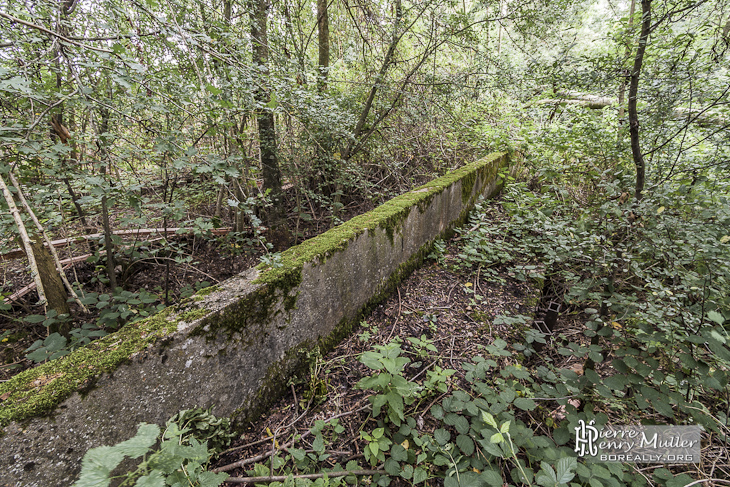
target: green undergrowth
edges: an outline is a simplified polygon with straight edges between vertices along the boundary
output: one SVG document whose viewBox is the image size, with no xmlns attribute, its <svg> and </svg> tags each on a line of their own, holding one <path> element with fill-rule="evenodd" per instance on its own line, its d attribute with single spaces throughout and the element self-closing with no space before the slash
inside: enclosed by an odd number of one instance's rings
<svg viewBox="0 0 730 487">
<path fill-rule="evenodd" d="M 524 338 L 533 337 L 533 343 L 509 344 L 524 356 L 516 396 L 551 398 L 553 415 L 539 403 L 526 426 L 532 431 L 548 429 L 556 446 L 569 445 L 579 421 L 595 421 L 598 427 L 608 424 L 695 424 L 703 427 L 717 452 L 723 450 L 727 438 L 730 360 L 730 218 L 728 185 L 715 181 L 691 185 L 683 181 L 667 183 L 637 203 L 628 198 L 625 189 L 631 177 L 620 174 L 597 174 L 593 183 L 598 189 L 588 201 L 575 199 L 560 178 L 544 182 L 540 191 L 530 191 L 521 183 L 510 186 L 498 207 L 479 206 L 464 236 L 456 267 L 477 272 L 491 280 L 504 280 L 505 274 L 518 279 L 539 279 L 550 284 L 551 299 L 562 305 L 558 326 L 550 335 L 529 327 Z M 682 486 L 707 474 L 701 465 L 655 469 L 645 479 L 630 465 L 591 466 L 580 462 L 571 485 L 646 485 Z M 577 481 L 587 467 L 598 477 Z M 538 355 L 534 352 L 534 336 L 543 342 Z M 492 384 L 500 395 L 505 392 L 505 384 Z M 569 329 L 561 328 L 560 322 L 573 324 Z M 486 398 L 491 392 L 486 389 L 479 394 Z M 529 451 L 519 458 L 529 460 Z"/>
<path fill-rule="evenodd" d="M 500 202 L 503 211 L 492 205 L 479 206 L 461 239 L 457 259 L 447 264 L 494 279 L 510 277 L 558 283 L 554 298 L 562 303 L 561 323 L 551 334 L 532 328 L 529 317 L 501 316 L 493 321 L 512 325 L 510 335 L 481 346 L 480 355 L 462 364 L 463 371 L 435 367 L 418 379 L 409 368 L 418 360 L 439 362 L 438 354 L 420 339 L 399 337 L 362 354 L 360 359 L 371 371 L 357 386 L 370 392 L 371 415 L 357 430 L 366 465 L 353 461 L 338 463 L 331 469 L 320 468 L 345 430 L 337 421 L 318 422 L 310 432 L 316 436 L 311 451 L 292 447 L 246 473 L 257 476 L 278 475 L 295 477 L 306 473 L 375 468 L 380 470 L 368 482 L 386 487 L 396 479 L 409 485 L 482 486 L 684 486 L 711 475 L 706 466 L 727 465 L 723 451 L 727 435 L 730 357 L 728 325 L 730 286 L 730 215 L 725 191 L 706 192 L 673 185 L 637 204 L 621 200 L 620 179 L 612 183 L 600 182 L 601 191 L 589 203 L 572 200 L 560 182 L 535 194 L 517 183 Z M 575 452 L 575 428 L 581 420 L 598 426 L 640 424 L 701 425 L 713 457 L 692 465 L 657 465 L 649 470 L 630 463 L 603 463 L 580 457 Z M 358 477 L 352 474 L 341 479 L 315 480 L 296 478 L 296 485 L 357 483 Z M 418 340 L 426 356 L 415 357 L 402 346 L 405 341 Z M 290 481 L 268 484 L 280 487 Z"/>
<path fill-rule="evenodd" d="M 207 465 L 212 455 L 223 450 L 230 442 L 234 434 L 230 433 L 230 425 L 227 419 L 214 417 L 209 410 L 198 409 L 180 411 L 168 420 L 163 432 L 157 425 L 143 423 L 139 425 L 137 432 L 132 438 L 112 446 L 102 446 L 89 450 L 83 458 L 81 474 L 72 487 L 97 487 L 110 484 L 113 480 L 122 487 L 127 486 L 147 487 L 182 486 L 216 487 L 222 484 L 229 475 L 222 473 L 217 474 L 207 471 Z M 116 473 L 117 468 L 125 459 L 138 461 L 134 469 L 120 474 Z"/>
</svg>

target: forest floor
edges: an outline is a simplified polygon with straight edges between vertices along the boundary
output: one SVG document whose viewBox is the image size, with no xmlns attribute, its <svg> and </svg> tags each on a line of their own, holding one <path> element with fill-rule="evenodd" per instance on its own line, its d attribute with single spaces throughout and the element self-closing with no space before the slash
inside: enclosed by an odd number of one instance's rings
<svg viewBox="0 0 730 487">
<path fill-rule="evenodd" d="M 413 360 L 403 374 L 416 383 L 423 383 L 427 371 L 438 367 L 457 371 L 449 380 L 449 390 L 469 387 L 463 383 L 466 370 L 462 365 L 469 363 L 478 355 L 487 355 L 484 349 L 498 338 L 510 342 L 512 337 L 519 340 L 524 331 L 511 325 L 493 323 L 496 316 L 517 314 L 532 315 L 541 292 L 533 282 L 519 281 L 509 277 L 502 283 L 488 281 L 476 270 L 466 269 L 456 270 L 452 264 L 459 261 L 459 236 L 447 240 L 444 254 L 437 260 L 428 260 L 401 283 L 393 294 L 373 310 L 356 331 L 330 352 L 314 359 L 311 374 L 306 380 L 289 384 L 291 392 L 273 405 L 268 413 L 252 424 L 212 466 L 240 478 L 251 474 L 253 464 L 287 448 L 299 448 L 311 453 L 313 437 L 306 433 L 319 421 L 331 422 L 334 418 L 344 429 L 328 446 L 329 458 L 322 463 L 322 468 L 357 460 L 359 468 L 368 469 L 362 450 L 364 444 L 359 431 L 376 428 L 376 422 L 370 416 L 372 409 L 368 398 L 373 392 L 357 388 L 358 381 L 373 372 L 358 360 L 362 353 L 395 340 Z M 437 427 L 429 412 L 430 405 L 419 404 L 418 430 L 431 432 Z M 502 357 L 502 366 L 520 364 L 523 357 Z M 434 345 L 436 351 L 425 351 L 428 344 Z M 432 405 L 444 397 L 445 393 L 433 399 Z M 301 440 L 294 440 L 296 434 L 302 435 Z"/>
<path fill-rule="evenodd" d="M 534 345 L 536 352 L 528 355 L 519 351 L 536 319 L 541 318 L 541 287 L 536 281 L 513 275 L 507 266 L 494 268 L 496 279 L 463 264 L 461 237 L 457 234 L 401 283 L 393 294 L 374 308 L 351 335 L 326 354 L 313 353 L 311 370 L 308 377 L 287 384 L 290 391 L 238 437 L 227 450 L 216 458 L 210 468 L 231 475 L 225 486 L 241 485 L 246 478 L 279 476 L 280 482 L 309 468 L 373 472 L 365 451 L 369 445 L 366 436 L 383 426 L 383 416 L 374 417 L 371 399 L 378 393 L 358 386 L 362 379 L 377 374 L 362 362 L 363 353 L 396 342 L 410 362 L 401 373 L 409 382 L 434 392 L 405 407 L 405 417 L 415 419 L 415 429 L 421 435 L 433 435 L 444 425 L 432 413 L 446 397 L 460 390 L 472 396 L 469 372 L 480 359 L 496 361 L 497 365 L 489 370 L 487 380 L 497 384 L 507 379 L 506 370 L 517 368 L 531 375 L 537 370 L 552 367 L 583 375 L 585 361 L 565 351 L 565 347 L 590 346 L 585 334 L 588 316 L 581 310 L 568 307 L 561 312 L 544 346 Z M 537 407 L 515 410 L 515 416 L 537 436 L 554 438 L 555 429 L 566 417 L 566 406 L 560 406 L 556 399 L 532 397 Z M 605 414 L 613 424 L 626 424 L 637 418 L 626 418 L 621 408 L 614 408 L 610 402 L 598 400 L 589 405 L 593 412 Z M 724 448 L 707 441 L 702 456 L 718 459 L 712 468 L 716 475 L 726 469 Z M 435 392 L 427 386 L 429 372 L 451 372 L 442 389 Z M 636 475 L 648 480 L 660 464 L 632 464 L 629 468 Z M 670 467 L 698 479 L 711 474 L 696 464 Z M 391 476 L 391 487 L 413 485 L 412 479 Z M 302 464 L 302 471 L 294 458 L 305 453 L 311 457 L 309 466 Z M 611 360 L 608 356 L 604 363 L 596 365 L 596 371 L 603 376 Z M 567 401 L 569 405 L 579 409 L 589 406 L 574 398 Z M 443 485 L 443 478 L 430 477 L 424 485 Z M 661 421 L 660 417 L 648 413 L 648 419 Z M 506 461 L 502 475 L 509 475 Z M 495 201 L 495 212 L 499 214 L 499 201 Z M 320 437 L 325 437 L 325 455 Z"/>
</svg>

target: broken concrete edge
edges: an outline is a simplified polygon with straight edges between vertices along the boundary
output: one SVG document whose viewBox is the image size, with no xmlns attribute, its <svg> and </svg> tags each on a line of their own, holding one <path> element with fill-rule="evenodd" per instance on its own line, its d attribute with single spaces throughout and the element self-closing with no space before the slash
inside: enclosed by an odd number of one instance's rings
<svg viewBox="0 0 730 487">
<path fill-rule="evenodd" d="M 0 385 L 0 397 L 6 396 L 0 404 L 0 437 L 8 424 L 46 415 L 76 391 L 83 395 L 94 387 L 95 382 L 102 374 L 111 373 L 135 354 L 155 344 L 164 344 L 167 336 L 177 331 L 190 330 L 191 335 L 204 335 L 213 339 L 222 328 L 231 327 L 239 331 L 252 321 L 268 319 L 271 312 L 279 312 L 277 303 L 282 301 L 286 310 L 296 306 L 296 296 L 290 293 L 301 281 L 301 272 L 305 263 L 312 265 L 323 262 L 331 255 L 347 248 L 348 244 L 365 231 L 383 228 L 390 238 L 415 206 L 422 212 L 436 195 L 457 182 L 461 183 L 463 210 L 459 218 L 444 234 L 467 221 L 469 211 L 481 194 L 472 190 L 479 174 L 485 182 L 496 181 L 497 190 L 485 197 L 493 197 L 505 182 L 499 178 L 499 169 L 507 165 L 510 156 L 506 153 L 494 153 L 385 203 L 381 206 L 283 252 L 280 266 L 260 265 L 250 271 L 257 276 L 253 281 L 254 291 L 237 308 L 240 312 L 224 317 L 215 310 L 206 308 L 218 287 L 205 289 L 177 305 L 169 307 L 152 316 L 125 326 L 121 329 L 67 355 L 23 372 Z M 399 282 L 421 263 L 430 250 L 434 240 L 446 236 L 440 235 L 425 244 L 387 280 L 363 308 L 356 319 L 343 320 L 329 336 L 319 339 L 320 348 L 324 351 L 332 347 L 348 334 L 366 312 L 391 292 Z M 301 368 L 303 345 L 291 350 L 283 360 L 271 366 L 256 398 L 238 412 L 238 416 L 254 417 L 279 390 L 284 378 Z"/>
</svg>

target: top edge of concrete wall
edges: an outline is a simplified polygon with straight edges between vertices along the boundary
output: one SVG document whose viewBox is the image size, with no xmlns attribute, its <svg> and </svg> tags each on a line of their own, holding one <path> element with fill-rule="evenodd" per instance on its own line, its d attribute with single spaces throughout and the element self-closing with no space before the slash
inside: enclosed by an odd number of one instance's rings
<svg viewBox="0 0 730 487">
<path fill-rule="evenodd" d="M 480 196 L 493 197 L 501 188 L 500 167 L 508 165 L 509 155 L 498 152 L 449 173 L 282 253 L 280 265 L 254 267 L 155 315 L 125 327 L 62 358 L 22 372 L 0 386 L 0 485 L 68 485 L 77 473 L 81 456 L 89 447 L 115 443 L 131 436 L 140 421 L 161 424 L 179 410 L 195 407 L 212 407 L 214 414 L 241 419 L 254 417 L 282 392 L 285 379 L 302 367 L 307 354 L 318 347 L 326 351 L 348 334 L 363 312 L 393 290 L 400 280 L 423 260 L 434 240 L 441 237 L 466 220 L 469 211 Z"/>
</svg>

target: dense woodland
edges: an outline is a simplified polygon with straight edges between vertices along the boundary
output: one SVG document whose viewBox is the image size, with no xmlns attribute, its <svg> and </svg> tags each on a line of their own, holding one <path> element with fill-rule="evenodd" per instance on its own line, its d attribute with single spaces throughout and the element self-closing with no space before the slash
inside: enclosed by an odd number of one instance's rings
<svg viewBox="0 0 730 487">
<path fill-rule="evenodd" d="M 492 326 L 509 324 L 515 341 L 492 343 L 488 352 L 503 358 L 506 347 L 524 358 L 522 373 L 512 364 L 474 365 L 469 373 L 430 375 L 428 384 L 409 381 L 404 363 L 394 371 L 377 360 L 415 352 L 403 342 L 384 342 L 360 360 L 377 375 L 358 383 L 385 396 L 360 429 L 369 448 L 368 468 L 387 468 L 372 481 L 463 485 L 701 485 L 728 485 L 730 473 L 725 445 L 728 430 L 730 339 L 730 4 L 727 0 L 529 1 L 487 0 L 167 0 L 0 1 L 0 379 L 58 357 L 254 264 L 281 265 L 279 252 L 433 178 L 494 151 L 513 151 L 521 162 L 496 207 L 482 206 L 455 242 L 437 243 L 431 260 L 470 280 L 473 306 L 485 306 L 478 282 L 540 282 L 542 309 L 556 302 L 570 315 L 574 333 L 560 332 L 555 317 L 545 316 L 538 328 L 524 315 L 485 312 L 472 318 Z M 638 469 L 569 463 L 568 437 L 579 419 L 703 425 L 711 467 Z M 473 415 L 462 432 L 453 400 L 432 415 L 449 425 L 417 438 L 408 407 L 424 407 L 441 395 L 472 390 L 479 381 L 513 398 L 487 415 Z M 262 467 L 261 475 L 318 472 L 298 451 Z M 534 403 L 514 399 L 554 397 L 563 412 L 540 419 Z M 506 422 L 525 431 L 542 426 L 540 449 L 502 427 Z M 219 485 L 222 474 L 194 480 L 203 463 L 184 471 L 191 485 Z M 414 386 L 395 387 L 376 379 L 386 371 Z M 493 424 L 496 433 L 479 440 L 474 435 Z M 500 365 L 501 375 L 491 383 L 485 372 Z M 422 341 L 417 351 L 424 359 L 433 345 Z M 454 444 L 442 436 L 457 427 L 459 435 Z M 579 369 L 564 367 L 560 358 L 581 362 Z M 322 427 L 311 435 L 323 442 Z"/>
</svg>

